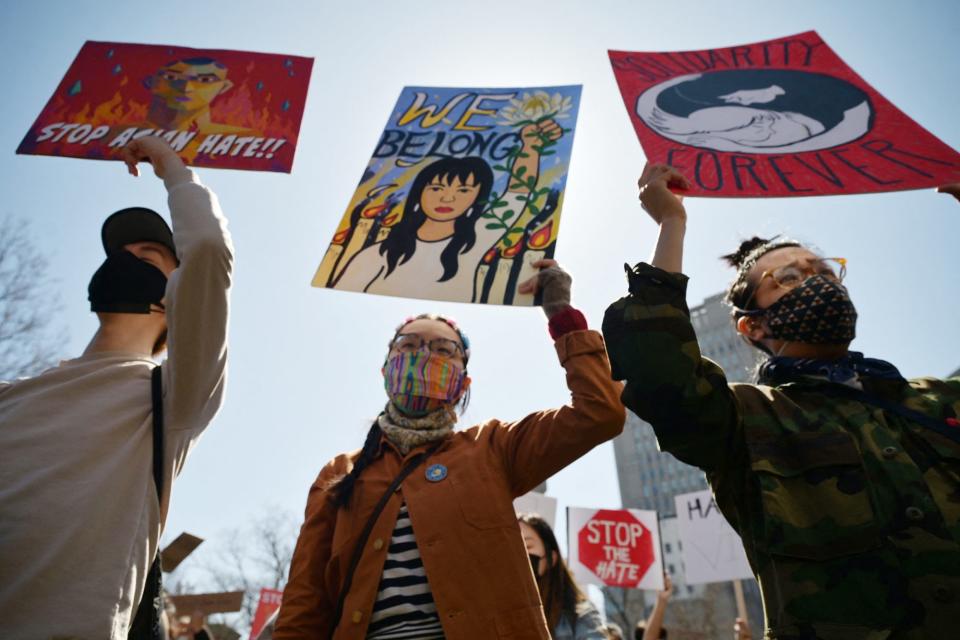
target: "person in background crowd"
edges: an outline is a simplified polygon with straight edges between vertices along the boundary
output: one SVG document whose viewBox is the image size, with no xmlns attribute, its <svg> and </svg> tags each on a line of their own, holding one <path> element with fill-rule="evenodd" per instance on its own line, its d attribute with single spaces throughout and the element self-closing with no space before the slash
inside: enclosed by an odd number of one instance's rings
<svg viewBox="0 0 960 640">
<path fill-rule="evenodd" d="M 625 417 L 617 384 L 611 380 L 603 342 L 598 332 L 589 331 L 584 316 L 570 305 L 570 278 L 551 259 L 534 263 L 541 273 L 521 286 L 526 294 L 543 290 L 543 306 L 561 365 L 566 369 L 571 401 L 567 406 L 533 413 L 515 422 L 492 420 L 465 430 L 454 430 L 457 405 L 465 402 L 470 383 L 466 368 L 473 354 L 465 334 L 450 319 L 428 314 L 405 320 L 391 337 L 382 370 L 388 402 L 371 427 L 362 450 L 338 456 L 324 467 L 310 490 L 304 523 L 297 543 L 273 639 L 328 638 L 480 640 L 497 634 L 521 640 L 548 640 L 550 635 L 511 501 L 621 431 Z"/>
<path fill-rule="evenodd" d="M 668 574 L 664 573 L 665 588 L 657 593 L 656 601 L 648 619 L 638 622 L 634 632 L 635 640 L 666 640 L 669 634 L 667 628 L 662 625 L 667 605 L 673 593 L 673 587 L 672 582 Z M 746 620 L 738 617 L 735 621 L 734 628 L 734 640 L 752 640 L 752 633 Z"/>
<path fill-rule="evenodd" d="M 642 204 L 661 229 L 651 264 L 639 263 L 628 275 L 630 294 L 608 308 L 603 326 L 615 378 L 627 380 L 622 399 L 627 406 L 654 427 L 661 449 L 705 471 L 722 513 L 739 534 L 762 591 L 769 638 L 791 639 L 908 638 L 944 637 L 960 617 L 960 378 L 906 380 L 893 365 L 850 350 L 858 316 L 844 282 L 847 260 L 825 257 L 794 240 L 752 238 L 725 259 L 738 271 L 727 293 L 737 331 L 769 357 L 758 371 L 758 384 L 728 384 L 721 367 L 701 356 L 685 299 L 687 277 L 681 273 L 686 214 L 680 197 L 670 190 L 688 187 L 687 179 L 668 165 L 647 165 L 640 179 Z M 958 184 L 941 189 L 956 196 Z"/>
<path fill-rule="evenodd" d="M 188 617 L 184 616 L 178 617 L 174 610 L 173 614 L 168 613 L 169 621 L 169 636 L 170 640 L 214 640 L 214 635 L 207 625 L 204 614 L 200 611 L 196 611 Z"/>
<path fill-rule="evenodd" d="M 553 640 L 602 640 L 608 637 L 599 613 L 577 584 L 561 556 L 558 543 L 551 527 L 543 518 L 533 514 L 523 514 L 518 517 L 523 541 L 533 569 L 545 615 Z"/>
<path fill-rule="evenodd" d="M 9 640 L 61 637 L 124 640 L 141 598 L 154 559 L 169 504 L 171 483 L 182 469 L 188 453 L 220 408 L 225 385 L 228 305 L 233 259 L 231 241 L 216 197 L 160 138 L 144 137 L 127 144 L 122 156 L 135 177 L 139 161 L 148 161 L 167 187 L 173 232 L 156 212 L 138 206 L 110 215 L 101 229 L 106 258 L 89 283 L 89 298 L 100 325 L 83 354 L 34 376 L 0 384 L 0 637 Z M 152 379 L 158 358 L 167 350 L 156 398 L 162 413 L 162 448 L 154 457 Z M 154 464 L 163 477 L 163 496 L 158 502 Z"/>
<path fill-rule="evenodd" d="M 668 629 L 662 625 L 667 605 L 673 593 L 673 587 L 672 582 L 668 573 L 664 572 L 664 589 L 657 592 L 655 603 L 648 620 L 638 622 L 634 632 L 635 640 L 666 640 L 668 637 Z"/>
</svg>

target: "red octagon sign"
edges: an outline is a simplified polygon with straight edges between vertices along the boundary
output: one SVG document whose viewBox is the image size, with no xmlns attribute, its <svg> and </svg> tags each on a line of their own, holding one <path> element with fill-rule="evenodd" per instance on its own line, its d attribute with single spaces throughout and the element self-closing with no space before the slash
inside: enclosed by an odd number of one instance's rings
<svg viewBox="0 0 960 640">
<path fill-rule="evenodd" d="M 653 534 L 627 510 L 598 510 L 578 532 L 579 562 L 589 569 L 608 586 L 636 587 L 656 560 L 653 545 Z"/>
</svg>

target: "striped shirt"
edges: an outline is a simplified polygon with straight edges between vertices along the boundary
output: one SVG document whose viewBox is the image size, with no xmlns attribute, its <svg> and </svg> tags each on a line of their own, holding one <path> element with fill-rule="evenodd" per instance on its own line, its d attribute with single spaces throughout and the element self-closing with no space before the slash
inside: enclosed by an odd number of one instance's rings
<svg viewBox="0 0 960 640">
<path fill-rule="evenodd" d="M 367 640 L 398 640 L 402 639 L 433 640 L 443 640 L 444 635 L 416 541 L 406 504 L 401 507 L 391 539 L 367 635 Z"/>
</svg>

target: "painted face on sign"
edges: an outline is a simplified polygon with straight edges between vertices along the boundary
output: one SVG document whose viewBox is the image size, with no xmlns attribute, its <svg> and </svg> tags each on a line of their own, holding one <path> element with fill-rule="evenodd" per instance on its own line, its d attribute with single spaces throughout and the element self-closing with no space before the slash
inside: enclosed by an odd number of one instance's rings
<svg viewBox="0 0 960 640">
<path fill-rule="evenodd" d="M 424 188 L 420 198 L 420 205 L 422 210 L 427 217 L 438 222 L 444 222 L 458 218 L 469 210 L 476 201 L 480 188 L 472 172 L 462 183 L 458 176 L 435 176 Z"/>
<path fill-rule="evenodd" d="M 229 90 L 234 84 L 226 78 L 227 68 L 214 60 L 206 58 L 177 61 L 162 68 L 147 82 L 153 95 L 160 98 L 169 109 L 180 111 L 195 111 L 205 108 L 219 95 Z"/>
</svg>

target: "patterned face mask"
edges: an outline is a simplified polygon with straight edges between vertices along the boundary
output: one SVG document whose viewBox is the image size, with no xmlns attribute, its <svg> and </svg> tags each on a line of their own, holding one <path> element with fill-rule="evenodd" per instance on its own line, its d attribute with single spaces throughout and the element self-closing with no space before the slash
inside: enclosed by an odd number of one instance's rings
<svg viewBox="0 0 960 640">
<path fill-rule="evenodd" d="M 845 344 L 854 340 L 857 313 L 846 289 L 838 282 L 818 274 L 808 278 L 764 310 L 762 316 L 766 318 L 770 337 L 780 340 L 813 344 Z"/>
<path fill-rule="evenodd" d="M 414 352 L 399 353 L 389 359 L 384 369 L 384 383 L 387 394 L 395 406 L 404 413 L 413 416 L 424 415 L 445 405 L 450 405 L 457 401 L 464 389 L 465 372 L 456 362 L 422 350 Z"/>
</svg>

